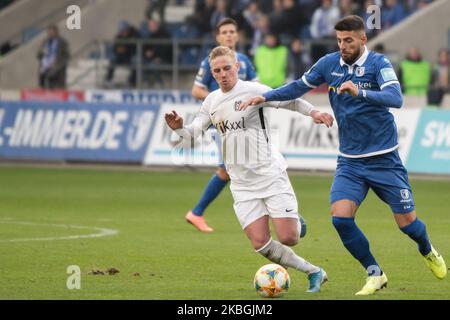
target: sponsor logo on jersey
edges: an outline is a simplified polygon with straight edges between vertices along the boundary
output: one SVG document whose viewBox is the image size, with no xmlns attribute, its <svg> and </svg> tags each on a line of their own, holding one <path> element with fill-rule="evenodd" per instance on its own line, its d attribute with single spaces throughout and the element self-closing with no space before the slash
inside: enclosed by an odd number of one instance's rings
<svg viewBox="0 0 450 320">
<path fill-rule="evenodd" d="M 230 120 L 220 121 L 218 122 L 214 125 L 218 131 L 224 134 L 228 131 L 233 131 L 243 129 L 245 129 L 245 123 L 244 116 L 243 118 L 242 116 L 240 121 L 228 121 Z"/>
<path fill-rule="evenodd" d="M 344 75 L 344 73 L 332 72 L 331 74 L 332 76 L 343 77 Z"/>
<path fill-rule="evenodd" d="M 369 82 L 359 82 L 355 83 L 358 87 L 360 89 L 367 89 L 372 88 L 372 84 Z"/>
</svg>

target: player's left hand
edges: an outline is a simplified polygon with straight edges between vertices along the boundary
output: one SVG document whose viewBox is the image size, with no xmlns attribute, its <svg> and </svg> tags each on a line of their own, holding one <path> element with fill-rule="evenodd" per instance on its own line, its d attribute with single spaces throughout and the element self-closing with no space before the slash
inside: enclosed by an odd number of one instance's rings
<svg viewBox="0 0 450 320">
<path fill-rule="evenodd" d="M 337 93 L 340 94 L 344 93 L 348 93 L 353 96 L 358 96 L 359 91 L 358 86 L 354 84 L 351 80 L 349 80 L 345 82 L 338 88 Z"/>
<path fill-rule="evenodd" d="M 329 128 L 332 127 L 334 120 L 333 116 L 325 112 L 321 112 L 317 110 L 313 110 L 310 114 L 310 115 L 313 119 L 314 123 L 319 124 L 323 123 L 324 124 Z"/>
</svg>

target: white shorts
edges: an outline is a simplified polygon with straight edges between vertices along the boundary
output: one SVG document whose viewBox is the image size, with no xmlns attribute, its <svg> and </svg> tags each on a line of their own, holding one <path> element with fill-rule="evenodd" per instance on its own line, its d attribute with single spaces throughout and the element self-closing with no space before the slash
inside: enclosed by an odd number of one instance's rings
<svg viewBox="0 0 450 320">
<path fill-rule="evenodd" d="M 265 198 L 259 198 L 243 201 L 234 202 L 234 207 L 235 213 L 241 225 L 242 229 L 244 229 L 250 224 L 265 215 L 269 215 L 272 218 L 299 218 L 298 211 L 298 203 L 295 194 L 292 189 L 292 192 L 286 192 L 269 196 Z"/>
</svg>

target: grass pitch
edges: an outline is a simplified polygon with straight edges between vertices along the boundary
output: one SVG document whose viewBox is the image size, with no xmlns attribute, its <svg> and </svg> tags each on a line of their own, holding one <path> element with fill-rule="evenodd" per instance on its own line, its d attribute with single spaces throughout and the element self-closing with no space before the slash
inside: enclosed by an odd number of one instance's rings
<svg viewBox="0 0 450 320">
<path fill-rule="evenodd" d="M 200 233 L 184 221 L 184 213 L 194 205 L 210 177 L 211 173 L 164 172 L 117 170 L 13 167 L 0 167 L 0 299 L 259 299 L 253 288 L 253 276 L 257 269 L 268 261 L 253 251 L 234 214 L 230 192 L 227 188 L 207 210 L 206 219 L 216 231 L 210 234 Z M 371 249 L 389 279 L 388 288 L 370 297 L 355 297 L 354 293 L 364 285 L 365 272 L 343 247 L 331 223 L 328 200 L 332 177 L 291 176 L 291 180 L 299 200 L 300 209 L 308 224 L 308 234 L 293 250 L 312 262 L 325 268 L 330 279 L 320 294 L 306 294 L 307 280 L 305 275 L 290 269 L 292 286 L 283 299 L 450 299 L 450 276 L 443 280 L 437 280 L 427 268 L 414 243 L 398 230 L 389 208 L 370 192 L 359 211 L 357 221 L 371 243 Z M 450 193 L 450 182 L 411 179 L 418 215 L 426 224 L 432 242 L 450 265 L 450 214 L 447 200 Z M 68 278 L 67 267 L 71 265 L 78 265 L 81 271 L 81 289 L 68 290 L 66 284 Z M 114 275 L 95 275 L 91 272 L 113 267 L 121 271 Z"/>
</svg>

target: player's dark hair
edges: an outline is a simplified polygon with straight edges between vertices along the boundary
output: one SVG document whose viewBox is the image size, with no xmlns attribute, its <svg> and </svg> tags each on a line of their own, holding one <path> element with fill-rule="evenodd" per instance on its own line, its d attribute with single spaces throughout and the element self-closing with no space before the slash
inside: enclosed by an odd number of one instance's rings
<svg viewBox="0 0 450 320">
<path fill-rule="evenodd" d="M 364 22 L 362 18 L 356 15 L 350 15 L 345 17 L 338 21 L 334 28 L 337 31 L 364 31 L 365 29 Z"/>
<path fill-rule="evenodd" d="M 221 27 L 225 25 L 231 24 L 235 26 L 236 28 L 236 30 L 238 30 L 238 26 L 237 22 L 233 19 L 228 17 L 224 17 L 226 18 L 221 19 L 216 26 L 215 33 L 218 34 Z"/>
</svg>

